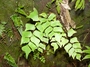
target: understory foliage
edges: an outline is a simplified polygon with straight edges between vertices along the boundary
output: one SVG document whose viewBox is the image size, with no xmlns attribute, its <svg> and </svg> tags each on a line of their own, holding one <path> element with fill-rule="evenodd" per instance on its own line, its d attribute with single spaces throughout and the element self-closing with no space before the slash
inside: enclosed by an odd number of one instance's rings
<svg viewBox="0 0 90 67">
<path fill-rule="evenodd" d="M 75 1 L 75 6 L 75 10 L 81 10 L 85 8 L 85 0 L 68 0 L 69 1 L 70 1 L 74 2 Z M 60 3 L 61 4 L 63 0 L 51 0 L 52 1 L 48 2 L 46 6 L 49 8 L 51 8 L 51 5 L 54 3 L 56 5 L 56 9 L 59 14 L 60 14 L 60 9 L 61 11 L 60 7 Z M 66 7 L 68 6 L 63 5 Z M 66 3 L 65 3 L 65 4 L 69 5 Z M 65 1 L 67 0 L 64 0 Z"/>
<path fill-rule="evenodd" d="M 40 53 L 38 54 L 42 54 L 46 49 L 47 51 L 47 46 L 53 47 L 53 52 L 54 52 L 58 49 L 64 47 L 65 50 L 69 55 L 70 56 L 74 59 L 77 58 L 75 59 L 81 60 L 81 52 L 82 54 L 81 46 L 76 36 L 75 38 L 74 36 L 72 35 L 76 33 L 76 31 L 72 29 L 72 28 L 65 33 L 64 28 L 63 30 L 63 26 L 58 19 L 57 21 L 56 19 L 56 15 L 53 13 L 52 13 L 49 15 L 45 13 L 38 14 L 38 11 L 34 8 L 32 12 L 29 12 L 31 13 L 27 16 L 25 17 L 28 18 L 34 22 L 32 22 L 26 23 L 25 26 L 25 30 L 23 31 L 21 36 L 22 36 L 21 40 L 21 44 L 22 48 L 21 47 L 22 51 L 24 51 L 26 55 L 26 57 L 25 55 L 26 59 L 27 59 L 30 53 L 33 52 L 33 53 L 37 51 L 38 52 Z M 51 48 L 48 49 L 51 50 Z"/>
<path fill-rule="evenodd" d="M 29 15 L 28 15 L 22 10 L 22 6 L 21 6 L 17 8 L 16 12 L 18 12 L 18 13 L 23 15 L 27 17 L 26 18 L 31 20 L 32 21 L 25 24 L 25 29 L 23 32 L 23 23 L 21 19 L 21 17 L 16 14 L 12 15 L 11 18 L 13 21 L 15 26 L 18 30 L 22 37 L 21 40 L 21 48 L 22 50 L 25 54 L 26 59 L 28 59 L 30 53 L 32 52 L 33 54 L 34 59 L 39 59 L 43 62 L 45 62 L 45 59 L 43 54 L 45 50 L 46 52 L 47 50 L 47 55 L 49 54 L 50 50 L 52 51 L 53 49 L 53 53 L 55 53 L 57 49 L 64 48 L 67 53 L 68 53 L 69 57 L 73 57 L 71 58 L 81 60 L 81 53 L 85 53 L 85 58 L 84 56 L 83 60 L 86 59 L 90 59 L 90 47 L 86 46 L 87 49 L 86 49 L 82 51 L 81 49 L 82 49 L 81 45 L 78 40 L 77 37 L 73 36 L 77 32 L 71 28 L 71 29 L 66 32 L 64 29 L 64 27 L 59 20 L 56 19 L 56 15 L 54 13 L 48 14 L 44 13 L 38 14 L 38 11 L 34 8 L 32 12 L 31 11 Z M 4 59 L 8 61 L 8 65 L 9 64 L 14 67 L 17 67 L 17 64 L 16 64 L 14 59 L 10 54 L 6 53 L 4 57 Z M 80 9 L 84 9 L 85 0 L 76 0 L 76 4 L 75 2 L 75 8 L 76 10 Z M 47 6 L 50 8 L 50 6 L 54 1 L 56 5 L 56 9 L 59 14 L 60 12 L 60 5 L 62 1 L 63 0 L 51 0 Z M 0 36 L 2 36 L 2 34 L 4 31 L 6 22 L 2 22 L 1 24 L 0 22 Z M 75 1 L 75 0 L 71 0 L 72 2 Z M 90 67 L 90 63 L 89 66 Z"/>
<path fill-rule="evenodd" d="M 7 22 L 1 22 L 0 25 L 0 37 L 2 37 L 2 35 L 5 30 L 5 26 Z"/>
<path fill-rule="evenodd" d="M 4 57 L 5 60 L 7 60 L 7 63 L 13 67 L 18 67 L 13 57 L 8 53 L 6 53 Z"/>
</svg>

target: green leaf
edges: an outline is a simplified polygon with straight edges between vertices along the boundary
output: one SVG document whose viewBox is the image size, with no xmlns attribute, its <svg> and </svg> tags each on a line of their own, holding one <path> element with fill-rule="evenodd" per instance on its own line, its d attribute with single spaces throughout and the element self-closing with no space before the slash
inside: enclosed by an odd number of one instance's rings
<svg viewBox="0 0 90 67">
<path fill-rule="evenodd" d="M 55 35 L 55 31 L 54 33 L 53 31 L 48 35 L 50 39 Z"/>
<path fill-rule="evenodd" d="M 46 18 L 47 18 L 47 14 L 44 12 L 45 13 L 41 13 L 40 16 Z"/>
<path fill-rule="evenodd" d="M 0 21 L 2 22 L 0 23 L 4 25 L 8 23 L 4 21 L 3 21 Z"/>
<path fill-rule="evenodd" d="M 86 55 L 83 59 L 83 60 L 88 59 L 90 59 L 90 55 Z"/>
<path fill-rule="evenodd" d="M 68 54 L 69 52 L 69 51 L 72 46 L 69 42 L 64 48 L 65 49 Z"/>
<path fill-rule="evenodd" d="M 90 54 L 90 49 L 87 49 L 82 51 L 84 52 L 82 53 L 86 53 Z"/>
<path fill-rule="evenodd" d="M 27 16 L 27 15 L 23 9 L 19 8 L 18 8 L 14 11 L 17 12 L 23 15 Z"/>
<path fill-rule="evenodd" d="M 60 33 L 55 33 L 55 40 L 60 43 L 60 40 L 62 36 Z"/>
<path fill-rule="evenodd" d="M 42 26 L 43 28 L 42 27 L 43 31 L 48 27 L 50 26 L 50 22 L 46 22 L 42 24 Z"/>
<path fill-rule="evenodd" d="M 73 48 L 80 48 L 81 50 L 81 46 L 80 43 L 74 43 L 73 46 Z"/>
<path fill-rule="evenodd" d="M 83 0 L 81 0 L 78 6 L 74 8 L 79 9 L 81 8 L 83 4 Z"/>
<path fill-rule="evenodd" d="M 4 30 L 5 29 L 4 25 L 0 24 L 0 30 Z"/>
<path fill-rule="evenodd" d="M 78 37 L 74 37 L 70 39 L 71 44 L 72 43 L 79 42 L 77 38 Z"/>
<path fill-rule="evenodd" d="M 29 42 L 30 40 L 30 39 L 26 37 L 22 37 L 21 40 L 21 45 Z"/>
<path fill-rule="evenodd" d="M 46 49 L 46 45 L 44 43 L 40 43 L 40 47 L 45 50 Z"/>
<path fill-rule="evenodd" d="M 90 62 L 88 66 L 89 67 L 90 67 Z M 89 1 L 90 1 L 90 0 L 89 0 Z"/>
<path fill-rule="evenodd" d="M 18 67 L 13 57 L 8 53 L 6 53 L 4 57 L 5 60 L 7 60 L 8 64 L 12 66 L 13 67 Z"/>
<path fill-rule="evenodd" d="M 44 34 L 37 30 L 36 30 L 32 33 L 41 40 L 42 40 Z"/>
<path fill-rule="evenodd" d="M 73 56 L 72 55 L 74 51 L 74 48 L 69 49 L 69 53 L 68 51 L 69 55 L 69 56 Z"/>
<path fill-rule="evenodd" d="M 60 4 L 58 4 L 56 8 L 56 9 L 59 15 L 60 13 Z"/>
<path fill-rule="evenodd" d="M 48 21 L 46 20 L 48 19 L 44 18 L 39 17 L 40 22 L 42 23 Z"/>
<path fill-rule="evenodd" d="M 42 38 L 44 39 L 40 40 L 46 43 L 50 42 L 49 41 L 49 39 L 44 37 Z"/>
<path fill-rule="evenodd" d="M 48 18 L 49 21 L 53 20 L 55 17 L 56 19 L 56 15 L 53 13 L 51 13 Z"/>
<path fill-rule="evenodd" d="M 25 27 L 26 27 L 25 31 L 31 30 L 35 30 L 35 26 L 32 24 L 27 23 Z"/>
<path fill-rule="evenodd" d="M 51 43 L 51 47 L 52 45 L 54 49 L 54 53 L 58 48 L 58 47 L 57 43 Z"/>
<path fill-rule="evenodd" d="M 26 55 L 26 59 L 28 59 L 28 56 L 31 51 L 31 50 L 28 45 L 26 45 L 22 47 L 22 51 L 24 51 Z"/>
<path fill-rule="evenodd" d="M 63 46 L 69 42 L 69 40 L 63 37 L 62 37 L 60 41 L 60 45 L 62 46 L 63 44 Z"/>
<path fill-rule="evenodd" d="M 53 28 L 49 26 L 45 31 L 46 36 L 48 36 L 48 35 L 53 29 Z"/>
<path fill-rule="evenodd" d="M 22 19 L 21 21 L 21 17 L 19 17 L 15 14 L 11 16 L 11 18 L 13 21 L 15 26 L 18 27 L 22 26 L 23 24 Z"/>
<path fill-rule="evenodd" d="M 37 47 L 41 46 L 39 45 L 40 41 L 37 37 L 33 36 L 32 35 L 31 40 Z"/>
<path fill-rule="evenodd" d="M 85 46 L 86 48 L 90 50 L 90 47 L 89 46 Z"/>
<path fill-rule="evenodd" d="M 76 55 L 76 59 L 81 60 L 81 56 L 82 55 L 78 54 Z"/>
<path fill-rule="evenodd" d="M 37 29 L 41 32 L 45 31 L 44 30 L 44 29 L 40 22 L 39 21 L 36 25 Z"/>
<path fill-rule="evenodd" d="M 58 32 L 64 32 L 62 28 L 60 27 L 54 27 L 53 31 Z"/>
<path fill-rule="evenodd" d="M 38 12 L 34 7 L 33 9 L 33 13 L 32 11 L 29 16 L 26 17 L 29 18 L 30 18 L 34 21 L 39 21 Z"/>
<path fill-rule="evenodd" d="M 77 53 L 75 52 L 72 53 L 72 58 L 75 59 Z"/>
<path fill-rule="evenodd" d="M 37 49 L 37 46 L 31 42 L 28 43 L 28 44 L 32 51 L 34 52 L 35 49 Z"/>
<path fill-rule="evenodd" d="M 51 26 L 53 27 L 58 26 L 62 27 L 62 26 L 59 20 L 53 20 L 55 21 L 51 21 Z"/>
<path fill-rule="evenodd" d="M 68 37 L 71 37 L 74 33 L 75 35 L 76 31 L 72 29 L 68 30 Z"/>
<path fill-rule="evenodd" d="M 80 53 L 82 53 L 82 50 L 80 49 L 75 49 L 75 52 Z"/>
<path fill-rule="evenodd" d="M 32 35 L 33 34 L 29 31 L 23 31 L 22 33 L 22 37 L 31 37 Z"/>
<path fill-rule="evenodd" d="M 62 3 L 62 0 L 59 0 L 60 3 Z"/>
<path fill-rule="evenodd" d="M 82 0 L 77 0 L 75 6 L 75 8 L 77 8 L 81 1 Z"/>
<path fill-rule="evenodd" d="M 43 53 L 43 49 L 42 48 L 38 48 L 38 51 L 42 53 Z"/>
</svg>

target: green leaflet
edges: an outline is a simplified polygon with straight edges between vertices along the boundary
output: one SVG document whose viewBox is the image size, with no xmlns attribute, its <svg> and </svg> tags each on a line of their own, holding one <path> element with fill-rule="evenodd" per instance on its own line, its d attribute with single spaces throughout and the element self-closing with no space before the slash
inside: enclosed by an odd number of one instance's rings
<svg viewBox="0 0 90 67">
<path fill-rule="evenodd" d="M 41 23 L 45 23 L 47 20 L 47 18 L 45 18 L 39 17 L 39 19 Z"/>
<path fill-rule="evenodd" d="M 54 27 L 53 30 L 55 32 L 64 32 L 62 28 L 60 27 Z"/>
<path fill-rule="evenodd" d="M 68 43 L 69 41 L 69 40 L 63 37 L 62 37 L 60 41 L 60 45 L 64 47 L 64 45 Z"/>
<path fill-rule="evenodd" d="M 28 59 L 28 56 L 31 51 L 31 50 L 28 45 L 26 45 L 22 47 L 22 51 L 24 51 L 26 55 L 26 59 Z"/>
<path fill-rule="evenodd" d="M 50 25 L 53 27 L 58 27 L 56 26 L 62 27 L 62 26 L 59 20 L 55 20 L 50 22 L 52 23 Z"/>
<path fill-rule="evenodd" d="M 53 13 L 51 13 L 48 17 L 49 22 L 50 21 L 56 18 L 56 15 Z"/>
<path fill-rule="evenodd" d="M 51 31 L 53 32 L 50 32 L 48 36 L 49 36 L 50 40 L 55 34 L 55 32 Z"/>
<path fill-rule="evenodd" d="M 42 48 L 38 48 L 38 51 L 42 53 L 43 53 L 43 49 Z"/>
<path fill-rule="evenodd" d="M 41 32 L 45 31 L 44 30 L 43 25 L 42 27 L 41 23 L 38 22 L 36 25 L 37 29 Z"/>
<path fill-rule="evenodd" d="M 68 36 L 71 37 L 74 33 L 75 35 L 76 31 L 72 29 L 68 30 Z"/>
<path fill-rule="evenodd" d="M 40 41 L 37 37 L 33 36 L 30 38 L 33 43 L 38 47 L 41 46 L 39 45 Z"/>
<path fill-rule="evenodd" d="M 69 51 L 69 56 L 72 56 L 74 52 L 74 48 L 71 48 Z"/>
<path fill-rule="evenodd" d="M 37 47 L 34 43 L 30 42 L 29 41 L 28 45 L 34 53 L 35 49 L 37 49 Z"/>
<path fill-rule="evenodd" d="M 81 55 L 80 54 L 76 54 L 76 59 L 80 60 L 81 62 Z"/>
<path fill-rule="evenodd" d="M 11 16 L 11 18 L 13 21 L 15 26 L 18 27 L 23 26 L 23 21 L 22 23 L 21 17 L 19 17 L 15 14 Z"/>
<path fill-rule="evenodd" d="M 56 8 L 58 14 L 60 14 L 60 4 L 58 4 Z"/>
<path fill-rule="evenodd" d="M 30 39 L 26 37 L 22 37 L 21 41 L 21 45 L 29 42 L 30 40 Z"/>
<path fill-rule="evenodd" d="M 40 16 L 44 18 L 47 18 L 47 14 L 45 13 L 41 13 Z"/>
<path fill-rule="evenodd" d="M 84 9 L 85 5 L 85 0 L 77 0 L 75 6 L 76 10 L 80 9 Z"/>
<path fill-rule="evenodd" d="M 58 47 L 57 43 L 51 43 L 51 47 L 52 45 L 54 49 L 54 53 L 58 48 Z"/>
<path fill-rule="evenodd" d="M 27 15 L 24 10 L 19 7 L 19 9 L 18 7 L 15 11 L 23 15 L 27 16 Z"/>
<path fill-rule="evenodd" d="M 36 30 L 32 33 L 41 40 L 43 39 L 43 36 L 44 34 L 37 30 Z"/>
<path fill-rule="evenodd" d="M 74 52 L 72 54 L 72 58 L 75 59 L 75 58 L 77 54 L 78 53 Z"/>
<path fill-rule="evenodd" d="M 55 33 L 55 40 L 60 43 L 60 42 L 62 35 L 59 33 Z"/>
<path fill-rule="evenodd" d="M 41 43 L 39 44 L 41 48 L 45 50 L 46 49 L 46 45 L 43 43 Z"/>
<path fill-rule="evenodd" d="M 86 55 L 83 59 L 83 60 L 88 59 L 90 59 L 90 54 L 88 55 Z"/>
<path fill-rule="evenodd" d="M 25 31 L 31 30 L 35 30 L 35 26 L 32 24 L 27 23 L 25 27 L 26 27 Z"/>
<path fill-rule="evenodd" d="M 84 52 L 82 53 L 86 53 L 90 54 L 90 49 L 87 49 L 82 51 Z"/>
<path fill-rule="evenodd" d="M 72 46 L 73 45 L 69 43 L 65 46 L 64 50 L 65 49 L 68 54 L 69 52 L 69 51 Z"/>
<path fill-rule="evenodd" d="M 49 39 L 44 37 L 43 38 L 41 41 L 47 43 L 48 45 Z"/>
<path fill-rule="evenodd" d="M 74 43 L 73 46 L 73 48 L 79 48 L 80 50 L 81 46 L 80 43 Z"/>
<path fill-rule="evenodd" d="M 49 34 L 53 29 L 53 28 L 49 26 L 45 31 L 46 36 L 50 35 Z"/>
<path fill-rule="evenodd" d="M 31 37 L 32 35 L 33 34 L 29 31 L 23 31 L 22 33 L 22 37 Z"/>
<path fill-rule="evenodd" d="M 42 24 L 43 30 L 44 31 L 48 26 L 49 28 L 50 24 L 48 21 Z"/>
<path fill-rule="evenodd" d="M 75 8 L 77 8 L 81 1 L 82 0 L 77 0 L 75 6 Z"/>
<path fill-rule="evenodd" d="M 30 18 L 34 21 L 38 21 L 39 19 L 38 15 L 38 11 L 34 8 L 33 7 L 33 12 L 31 12 L 29 16 L 26 17 L 29 18 Z"/>
<path fill-rule="evenodd" d="M 82 53 L 82 50 L 78 48 L 74 50 L 76 51 L 74 52 L 81 53 Z"/>
<path fill-rule="evenodd" d="M 74 37 L 70 39 L 70 42 L 73 43 L 78 42 L 78 41 L 77 37 Z"/>
<path fill-rule="evenodd" d="M 5 28 L 3 24 L 0 24 L 0 36 L 2 36 L 2 34 L 5 30 L 4 31 Z"/>
</svg>

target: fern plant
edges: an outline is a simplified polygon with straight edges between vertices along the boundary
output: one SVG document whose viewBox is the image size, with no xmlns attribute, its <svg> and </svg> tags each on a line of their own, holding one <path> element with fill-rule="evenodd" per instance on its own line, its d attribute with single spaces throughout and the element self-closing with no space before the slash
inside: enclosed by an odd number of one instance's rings
<svg viewBox="0 0 90 67">
<path fill-rule="evenodd" d="M 7 60 L 7 63 L 13 67 L 18 67 L 13 57 L 7 52 L 4 57 L 5 60 Z"/>
<path fill-rule="evenodd" d="M 7 22 L 1 22 L 0 25 L 0 37 L 2 37 L 2 34 L 5 30 L 5 26 Z"/>
<path fill-rule="evenodd" d="M 32 19 L 35 23 L 36 24 L 32 23 L 26 23 L 25 28 L 24 32 L 23 30 L 21 37 L 22 36 L 21 40 L 21 44 L 22 48 L 21 46 L 22 51 L 24 51 L 26 59 L 27 59 L 30 53 L 32 52 L 35 53 L 33 52 L 38 51 L 40 54 L 44 52 L 45 49 L 46 51 L 47 45 L 49 45 L 53 47 L 53 49 L 54 53 L 57 49 L 64 47 L 65 50 L 69 55 L 70 56 L 74 59 L 77 58 L 75 59 L 81 60 L 81 52 L 82 54 L 81 46 L 77 38 L 78 37 L 72 37 L 74 33 L 75 35 L 76 31 L 72 29 L 68 30 L 66 34 L 63 28 L 63 26 L 58 19 L 57 21 L 56 19 L 56 15 L 53 13 L 52 13 L 49 15 L 45 13 L 38 14 L 38 11 L 34 8 L 32 12 L 30 12 L 30 13 L 26 18 Z"/>
<path fill-rule="evenodd" d="M 51 6 L 52 4 L 55 3 L 57 12 L 60 14 L 60 4 L 62 3 L 62 1 L 67 1 L 67 0 L 51 0 L 50 2 L 47 3 L 47 5 L 46 5 L 48 8 L 51 8 Z M 79 9 L 81 10 L 85 8 L 85 0 L 70 0 L 70 1 L 72 1 L 72 2 L 75 1 L 75 8 L 77 11 Z M 67 2 L 65 4 L 67 4 L 67 6 L 63 5 L 66 7 L 68 6 Z M 68 0 L 69 1 L 69 0 Z"/>
<path fill-rule="evenodd" d="M 81 60 L 90 59 L 90 47 L 88 46 L 87 45 L 85 50 L 83 50 L 83 52 L 85 55 L 85 57 Z M 89 67 L 90 67 L 90 61 L 88 66 Z"/>
</svg>

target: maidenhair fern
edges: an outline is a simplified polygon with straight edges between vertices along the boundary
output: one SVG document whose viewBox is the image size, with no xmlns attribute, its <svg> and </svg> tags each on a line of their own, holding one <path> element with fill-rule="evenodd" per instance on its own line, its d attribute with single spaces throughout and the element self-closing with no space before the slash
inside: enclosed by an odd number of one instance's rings
<svg viewBox="0 0 90 67">
<path fill-rule="evenodd" d="M 73 34 L 77 33 L 76 32 L 75 30 L 71 29 L 66 32 L 68 33 L 65 33 L 64 29 L 63 31 L 63 26 L 58 19 L 57 21 L 56 19 L 56 15 L 52 13 L 49 15 L 45 13 L 38 14 L 38 12 L 34 7 L 34 10 L 30 13 L 31 14 L 27 16 L 27 18 L 32 19 L 35 23 L 36 24 L 32 23 L 26 23 L 25 28 L 24 32 L 23 30 L 21 37 L 22 35 L 21 41 L 22 51 L 24 51 L 26 55 L 26 58 L 28 58 L 29 54 L 32 52 L 38 51 L 39 53 L 43 53 L 44 49 L 45 51 L 47 47 L 46 45 L 49 45 L 53 47 L 53 49 L 54 53 L 57 49 L 64 47 L 65 51 L 70 55 L 68 56 L 71 56 L 74 60 L 75 58 L 79 60 L 81 59 L 81 52 L 82 54 L 81 46 L 77 38 L 78 37 L 73 37 L 72 39 Z"/>
</svg>

